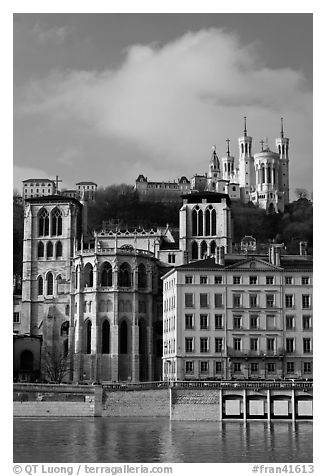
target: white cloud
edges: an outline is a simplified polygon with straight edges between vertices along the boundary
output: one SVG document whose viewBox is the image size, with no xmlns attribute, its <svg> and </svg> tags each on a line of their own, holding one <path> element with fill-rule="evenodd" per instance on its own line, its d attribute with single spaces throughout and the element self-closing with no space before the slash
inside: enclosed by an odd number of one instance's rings
<svg viewBox="0 0 326 476">
<path fill-rule="evenodd" d="M 230 136 L 232 151 L 236 156 L 237 138 L 242 129 L 242 116 L 247 115 L 249 132 L 255 139 L 255 150 L 259 150 L 259 140 L 268 136 L 270 147 L 279 132 L 279 117 L 285 116 L 286 130 L 295 141 L 299 159 L 294 174 L 305 176 L 311 165 L 303 162 L 311 151 L 312 101 L 311 92 L 307 91 L 304 79 L 299 72 L 288 69 L 272 69 L 265 65 L 257 55 L 254 45 L 242 46 L 237 37 L 216 29 L 187 34 L 176 40 L 165 45 L 133 45 L 127 50 L 125 60 L 120 69 L 101 72 L 70 71 L 54 73 L 45 79 L 31 83 L 25 96 L 28 100 L 21 104 L 16 114 L 40 116 L 48 120 L 62 123 L 81 122 L 100 137 L 112 137 L 135 145 L 151 157 L 153 162 L 162 165 L 162 159 L 168 170 L 176 164 L 188 175 L 198 170 L 198 164 L 208 160 L 211 144 L 216 143 L 219 155 L 225 152 L 225 139 Z M 302 134 L 307 131 L 307 138 Z M 142 173 L 147 173 L 144 167 Z"/>
</svg>

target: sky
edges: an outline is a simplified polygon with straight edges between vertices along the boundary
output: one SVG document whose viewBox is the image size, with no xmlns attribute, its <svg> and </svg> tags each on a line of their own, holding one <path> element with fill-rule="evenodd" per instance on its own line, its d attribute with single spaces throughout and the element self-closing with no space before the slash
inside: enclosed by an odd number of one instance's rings
<svg viewBox="0 0 326 476">
<path fill-rule="evenodd" d="M 231 154 L 238 158 L 238 138 L 243 132 L 243 116 L 247 117 L 248 134 L 253 137 L 253 153 L 259 152 L 261 140 L 267 141 L 270 148 L 275 151 L 275 140 L 280 134 L 280 117 L 284 118 L 285 135 L 290 138 L 290 196 L 293 200 L 295 188 L 304 188 L 312 193 L 312 153 L 313 149 L 312 72 L 312 14 L 304 13 L 180 14 L 46 13 L 15 13 L 13 27 L 14 143 L 14 187 L 21 191 L 21 181 L 30 178 L 54 178 L 57 174 L 62 180 L 61 188 L 74 188 L 78 181 L 94 181 L 100 186 L 123 183 L 134 184 L 138 175 L 143 174 L 150 180 L 171 180 L 208 171 L 211 149 L 215 144 L 219 158 L 225 154 L 229 137 Z"/>
</svg>

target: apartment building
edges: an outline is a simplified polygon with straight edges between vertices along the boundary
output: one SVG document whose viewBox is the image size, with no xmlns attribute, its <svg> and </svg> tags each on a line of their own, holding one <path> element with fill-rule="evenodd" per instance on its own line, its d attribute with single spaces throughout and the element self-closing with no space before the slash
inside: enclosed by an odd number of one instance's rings
<svg viewBox="0 0 326 476">
<path fill-rule="evenodd" d="M 204 259 L 173 268 L 163 278 L 163 376 L 165 380 L 230 379 L 248 379 L 312 378 L 312 258 L 306 255 L 282 256 L 280 246 L 275 245 L 271 247 L 269 255 L 252 255 L 248 257 L 218 253 L 215 258 Z"/>
</svg>

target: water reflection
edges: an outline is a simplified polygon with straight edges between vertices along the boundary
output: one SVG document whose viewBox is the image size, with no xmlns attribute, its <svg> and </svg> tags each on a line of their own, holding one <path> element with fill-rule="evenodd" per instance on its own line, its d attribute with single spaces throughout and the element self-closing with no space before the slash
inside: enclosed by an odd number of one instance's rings
<svg viewBox="0 0 326 476">
<path fill-rule="evenodd" d="M 70 418 L 38 419 L 16 418 L 14 422 L 14 462 L 52 463 L 95 462 L 149 462 L 208 462 L 212 463 L 225 462 L 312 462 L 312 422 L 279 421 L 275 422 L 258 421 L 242 422 L 237 421 L 219 422 L 174 422 L 161 418 L 150 419 L 106 418 Z"/>
</svg>

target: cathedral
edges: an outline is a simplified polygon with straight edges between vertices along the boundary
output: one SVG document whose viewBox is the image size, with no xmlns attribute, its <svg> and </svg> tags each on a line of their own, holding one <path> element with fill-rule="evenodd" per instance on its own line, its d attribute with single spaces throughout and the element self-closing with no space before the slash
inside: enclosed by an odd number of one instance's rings
<svg viewBox="0 0 326 476">
<path fill-rule="evenodd" d="M 227 150 L 226 155 L 219 158 L 215 146 L 213 146 L 208 172 L 204 175 L 195 174 L 189 182 L 185 176 L 174 182 L 149 182 L 142 174 L 137 178 L 135 187 L 141 198 L 167 200 L 180 200 L 180 195 L 186 191 L 211 191 L 228 194 L 231 200 L 240 201 L 244 204 L 250 202 L 270 213 L 284 212 L 284 207 L 289 201 L 289 138 L 285 137 L 283 123 L 283 118 L 281 118 L 281 136 L 275 139 L 276 152 L 272 151 L 264 141 L 260 141 L 261 149 L 258 153 L 253 153 L 252 144 L 253 138 L 248 135 L 246 118 L 245 116 L 243 134 L 238 138 L 239 150 L 238 159 L 231 155 L 229 147 L 229 139 L 227 139 Z"/>
<path fill-rule="evenodd" d="M 25 200 L 21 318 L 15 325 L 16 333 L 43 341 L 41 361 L 46 362 L 49 356 L 56 361 L 63 355 L 67 364 L 65 379 L 71 381 L 145 381 L 160 380 L 162 375 L 162 351 L 163 343 L 162 314 L 162 276 L 172 267 L 216 253 L 223 248 L 223 252 L 232 250 L 231 201 L 226 194 L 207 192 L 183 195 L 184 203 L 180 210 L 180 238 L 176 240 L 169 227 L 148 230 L 136 229 L 104 229 L 91 235 L 87 234 L 87 201 L 59 195 L 29 198 Z M 32 374 L 36 369 L 37 361 L 32 348 L 24 350 L 21 367 L 28 367 Z M 22 350 L 22 340 L 18 342 Z"/>
</svg>

